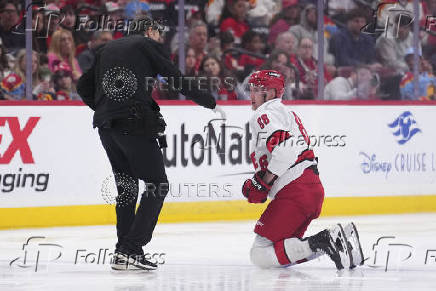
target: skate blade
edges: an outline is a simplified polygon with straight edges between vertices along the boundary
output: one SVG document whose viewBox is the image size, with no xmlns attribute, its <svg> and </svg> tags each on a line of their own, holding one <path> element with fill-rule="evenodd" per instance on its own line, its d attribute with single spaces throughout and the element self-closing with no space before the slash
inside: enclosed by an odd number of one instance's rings
<svg viewBox="0 0 436 291">
<path fill-rule="evenodd" d="M 344 227 L 344 231 L 347 239 L 348 247 L 350 249 L 352 256 L 352 261 L 350 265 L 350 269 L 354 268 L 358 265 L 363 265 L 364 263 L 364 259 L 358 232 L 356 227 L 354 223 L 349 223 Z"/>
<path fill-rule="evenodd" d="M 341 224 L 339 222 L 334 230 L 335 232 L 334 242 L 340 257 L 343 268 L 346 269 L 350 268 L 352 260 L 352 255 L 348 246 L 348 242 L 343 228 Z"/>
</svg>

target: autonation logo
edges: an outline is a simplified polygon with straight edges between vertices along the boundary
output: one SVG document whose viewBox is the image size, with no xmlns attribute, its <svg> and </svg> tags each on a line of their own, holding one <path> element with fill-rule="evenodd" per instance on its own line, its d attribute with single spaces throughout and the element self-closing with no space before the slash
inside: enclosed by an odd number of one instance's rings
<svg viewBox="0 0 436 291">
<path fill-rule="evenodd" d="M 417 123 L 413 115 L 410 111 L 405 111 L 391 123 L 387 125 L 394 130 L 393 135 L 397 137 L 397 143 L 401 145 L 406 143 L 417 133 L 421 132 L 421 128 L 418 128 Z"/>
</svg>

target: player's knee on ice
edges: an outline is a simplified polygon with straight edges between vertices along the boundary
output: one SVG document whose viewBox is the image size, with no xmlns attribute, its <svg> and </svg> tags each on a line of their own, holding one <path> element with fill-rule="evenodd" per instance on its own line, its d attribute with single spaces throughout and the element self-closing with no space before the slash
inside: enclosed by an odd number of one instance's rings
<svg viewBox="0 0 436 291">
<path fill-rule="evenodd" d="M 274 250 L 273 242 L 261 236 L 256 235 L 255 240 L 250 251 L 250 258 L 252 263 L 257 266 L 263 268 L 277 267 L 280 266 Z"/>
</svg>

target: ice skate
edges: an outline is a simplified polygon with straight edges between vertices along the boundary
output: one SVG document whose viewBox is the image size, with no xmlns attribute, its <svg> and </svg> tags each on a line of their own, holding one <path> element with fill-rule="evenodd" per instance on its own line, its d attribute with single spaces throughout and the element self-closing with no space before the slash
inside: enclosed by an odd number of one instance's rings
<svg viewBox="0 0 436 291">
<path fill-rule="evenodd" d="M 341 225 L 337 223 L 333 228 L 324 230 L 315 235 L 308 238 L 310 248 L 315 252 L 321 251 L 328 255 L 335 264 L 338 270 L 351 267 L 350 266 L 351 259 L 346 241 L 344 232 Z"/>
<path fill-rule="evenodd" d="M 351 255 L 351 259 L 350 268 L 351 269 L 355 268 L 356 266 L 363 265 L 364 263 L 364 259 L 362 250 L 357 229 L 354 223 L 349 223 L 343 227 L 344 232 L 347 240 L 348 249 Z"/>
</svg>

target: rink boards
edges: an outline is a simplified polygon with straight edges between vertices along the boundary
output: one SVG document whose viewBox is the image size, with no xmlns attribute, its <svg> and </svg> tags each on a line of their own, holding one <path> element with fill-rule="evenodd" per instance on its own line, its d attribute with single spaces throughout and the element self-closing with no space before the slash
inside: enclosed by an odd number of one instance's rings
<svg viewBox="0 0 436 291">
<path fill-rule="evenodd" d="M 326 194 L 322 215 L 344 215 L 425 212 L 436 211 L 436 133 L 434 126 L 436 119 L 436 103 L 385 103 L 374 105 L 362 103 L 293 103 L 287 105 L 299 115 L 309 136 L 313 148 L 319 159 L 319 170 Z M 65 225 L 110 224 L 115 222 L 114 207 L 106 203 L 102 196 L 102 188 L 111 187 L 111 170 L 96 130 L 92 129 L 92 110 L 75 102 L 50 104 L 46 103 L 8 103 L 0 108 L 0 228 Z M 267 205 L 252 205 L 243 200 L 241 186 L 244 180 L 252 175 L 253 169 L 249 148 L 250 138 L 256 138 L 261 142 L 267 140 L 265 136 L 252 137 L 248 122 L 252 112 L 248 103 L 226 105 L 227 120 L 224 127 L 218 116 L 209 110 L 186 102 L 176 105 L 167 101 L 161 103 L 161 110 L 168 124 L 167 130 L 168 148 L 163 151 L 169 184 L 169 190 L 160 220 L 162 222 L 256 219 Z M 305 140 L 300 133 L 294 133 L 289 142 L 299 143 Z"/>
</svg>

